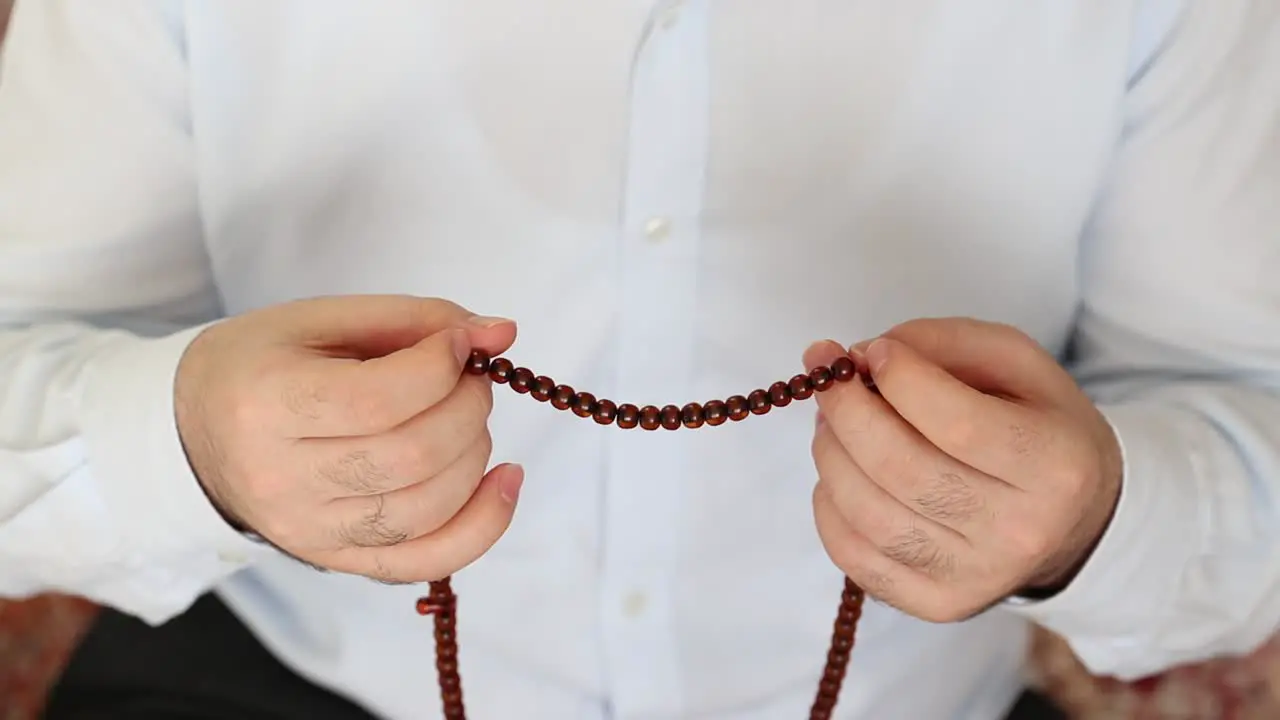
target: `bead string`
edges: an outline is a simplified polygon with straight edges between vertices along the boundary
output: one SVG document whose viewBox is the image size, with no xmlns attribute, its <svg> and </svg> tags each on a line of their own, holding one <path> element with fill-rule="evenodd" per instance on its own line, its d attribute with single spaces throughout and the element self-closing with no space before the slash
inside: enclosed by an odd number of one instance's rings
<svg viewBox="0 0 1280 720">
<path fill-rule="evenodd" d="M 855 363 L 845 355 L 826 366 L 818 366 L 787 381 L 774 382 L 769 388 L 701 404 L 694 401 L 683 406 L 618 404 L 533 373 L 503 357 L 493 358 L 481 351 L 473 351 L 463 371 L 472 376 L 486 376 L 494 382 L 507 385 L 514 391 L 601 425 L 615 425 L 621 429 L 666 430 L 692 429 L 741 421 L 753 415 L 761 415 L 831 389 L 836 383 L 852 381 L 858 375 Z M 456 619 L 457 598 L 451 586 L 450 576 L 430 583 L 430 595 L 418 599 L 416 608 L 419 615 L 433 615 L 437 673 L 445 720 L 466 720 L 459 670 Z M 809 716 L 810 720 L 830 720 L 845 677 L 865 597 L 863 590 L 846 577 L 823 673 Z"/>
</svg>

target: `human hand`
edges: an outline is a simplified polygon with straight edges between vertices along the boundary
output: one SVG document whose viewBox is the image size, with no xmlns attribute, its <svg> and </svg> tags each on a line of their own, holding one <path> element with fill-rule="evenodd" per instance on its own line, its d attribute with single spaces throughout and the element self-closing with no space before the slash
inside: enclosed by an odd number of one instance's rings
<svg viewBox="0 0 1280 720">
<path fill-rule="evenodd" d="M 1071 580 L 1109 524 L 1123 475 L 1120 447 L 1109 424 L 1055 359 L 1030 338 L 1012 327 L 966 319 L 920 319 L 899 325 L 875 340 L 849 349 L 862 374 L 871 378 L 874 390 L 860 382 L 844 383 L 816 396 L 820 413 L 812 448 L 819 477 L 814 493 L 815 518 L 822 542 L 833 561 L 868 594 L 911 615 L 933 622 L 960 621 L 1021 590 L 1059 588 Z M 828 365 L 846 350 L 830 341 L 813 345 L 805 354 L 805 366 Z"/>
<path fill-rule="evenodd" d="M 225 516 L 304 562 L 327 569 L 367 576 L 385 582 L 422 582 L 450 575 L 485 553 L 508 528 L 523 475 L 520 466 L 502 464 L 486 473 L 493 444 L 486 424 L 493 404 L 488 380 L 463 374 L 464 362 L 474 347 L 497 355 L 514 343 L 515 325 L 509 321 L 476 317 L 452 302 L 403 296 L 339 296 L 296 301 L 249 312 L 209 327 L 192 342 L 180 363 L 175 384 L 175 409 L 180 433 L 190 464 L 210 499 Z"/>
</svg>

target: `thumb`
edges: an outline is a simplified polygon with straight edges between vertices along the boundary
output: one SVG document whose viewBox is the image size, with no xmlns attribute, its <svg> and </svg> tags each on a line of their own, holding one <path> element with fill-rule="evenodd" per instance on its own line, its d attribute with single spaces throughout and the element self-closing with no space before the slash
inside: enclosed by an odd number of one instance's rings
<svg viewBox="0 0 1280 720">
<path fill-rule="evenodd" d="M 362 359 L 380 357 L 415 345 L 444 330 L 461 329 L 466 331 L 470 346 L 494 355 L 503 352 L 513 344 L 516 334 L 515 323 L 506 319 L 482 316 L 449 300 L 402 295 L 342 295 L 311 298 L 278 306 L 279 320 L 287 325 L 290 338 L 300 345 L 334 355 Z"/>
<path fill-rule="evenodd" d="M 1050 353 L 1025 333 L 1010 325 L 967 318 L 926 318 L 908 321 L 892 328 L 882 336 L 906 344 L 924 360 L 937 366 L 976 390 L 1011 399 L 1050 401 L 1066 397 L 1075 390 L 1074 381 Z M 862 354 L 874 379 L 878 363 L 884 362 L 870 340 L 853 347 L 852 353 Z"/>
</svg>

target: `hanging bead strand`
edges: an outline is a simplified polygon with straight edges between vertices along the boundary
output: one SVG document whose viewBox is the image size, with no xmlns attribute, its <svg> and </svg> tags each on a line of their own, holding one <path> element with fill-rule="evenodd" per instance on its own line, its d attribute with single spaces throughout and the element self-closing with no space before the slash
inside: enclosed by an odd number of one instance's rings
<svg viewBox="0 0 1280 720">
<path fill-rule="evenodd" d="M 700 403 L 653 405 L 619 404 L 553 381 L 503 357 L 492 358 L 482 351 L 473 351 L 463 371 L 470 376 L 483 376 L 515 392 L 600 425 L 648 431 L 694 429 L 742 421 L 809 398 L 859 376 L 855 363 L 847 356 L 842 356 L 827 366 L 816 366 L 808 372 L 746 393 Z M 434 617 L 438 681 L 445 720 L 466 720 L 458 662 L 456 615 L 457 600 L 448 577 L 430 583 L 430 594 L 417 600 L 418 613 Z M 866 594 L 846 577 L 824 670 L 810 713 L 810 720 L 830 720 L 843 684 Z"/>
</svg>

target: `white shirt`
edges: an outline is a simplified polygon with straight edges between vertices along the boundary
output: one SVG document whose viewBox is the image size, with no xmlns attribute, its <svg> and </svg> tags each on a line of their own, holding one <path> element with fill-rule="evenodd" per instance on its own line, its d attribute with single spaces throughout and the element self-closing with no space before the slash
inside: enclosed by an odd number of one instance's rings
<svg viewBox="0 0 1280 720">
<path fill-rule="evenodd" d="M 214 588 L 286 664 L 391 720 L 438 717 L 430 622 L 412 612 L 420 589 L 314 572 L 234 533 L 210 509 L 184 461 L 173 422 L 171 385 L 177 359 L 202 323 L 279 301 L 322 294 L 390 291 L 438 296 L 520 323 L 515 360 L 608 398 L 661 403 L 720 397 L 793 374 L 808 343 L 828 336 L 850 344 L 915 316 L 964 315 L 1015 323 L 1056 352 L 1075 347 L 1077 373 L 1117 429 L 1127 454 L 1123 498 L 1101 546 L 1068 591 L 1045 603 L 1005 604 L 967 623 L 936 627 L 869 604 L 837 713 L 840 718 L 995 719 L 1017 695 L 1028 617 L 1065 634 L 1091 670 L 1128 677 L 1261 642 L 1280 619 L 1280 284 L 1280 6 L 1273 0 L 971 0 L 967 2 L 476 0 L 174 0 L 25 0 L 17 5 L 0 83 L 0 563 L 0 593 L 77 592 L 158 624 Z M 804 717 L 820 673 L 842 579 L 819 545 L 810 508 L 812 406 L 796 406 L 713 432 L 633 434 L 597 426 L 497 391 L 494 461 L 521 461 L 529 474 L 512 529 L 489 555 L 457 575 L 464 692 L 475 719 L 794 719 Z"/>
</svg>

